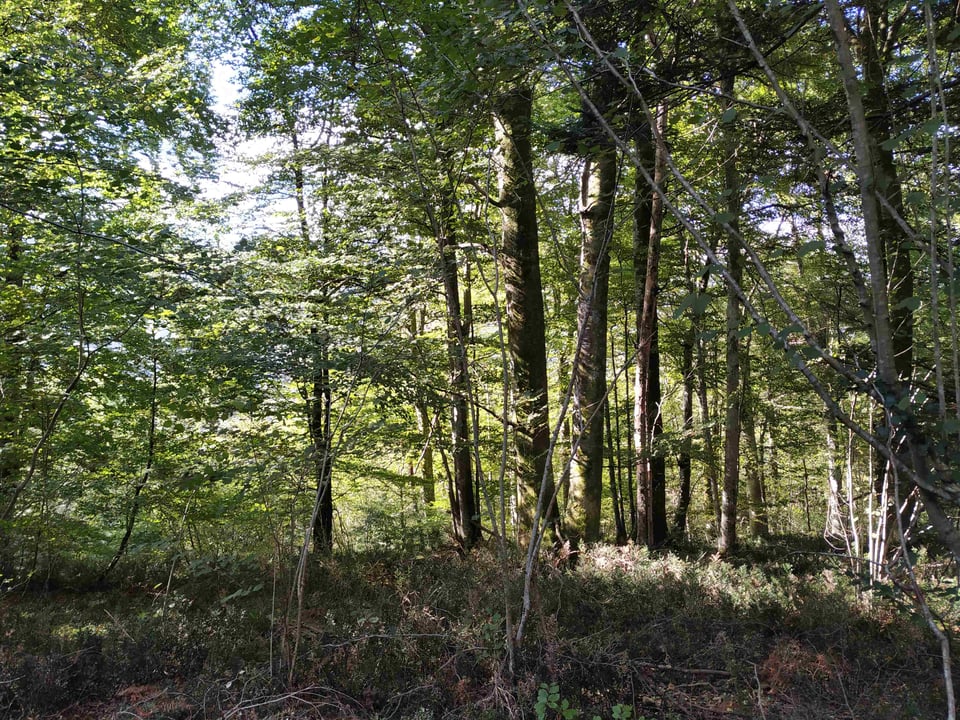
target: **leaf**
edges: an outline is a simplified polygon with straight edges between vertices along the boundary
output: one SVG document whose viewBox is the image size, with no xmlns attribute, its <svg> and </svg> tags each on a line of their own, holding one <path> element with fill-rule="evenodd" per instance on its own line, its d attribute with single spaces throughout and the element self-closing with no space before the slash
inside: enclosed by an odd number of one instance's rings
<svg viewBox="0 0 960 720">
<path fill-rule="evenodd" d="M 904 198 L 905 202 L 910 205 L 922 205 L 926 204 L 928 197 L 926 193 L 919 191 L 909 191 Z"/>
<path fill-rule="evenodd" d="M 736 108 L 731 106 L 725 110 L 720 119 L 721 124 L 730 124 L 734 122 L 738 116 L 738 112 Z"/>
<path fill-rule="evenodd" d="M 898 309 L 902 308 L 913 312 L 919 309 L 922 304 L 922 300 L 918 297 L 912 296 L 904 299 L 894 307 Z"/>
<path fill-rule="evenodd" d="M 799 246 L 797 250 L 797 255 L 801 258 L 812 252 L 826 249 L 825 248 L 825 244 L 823 240 L 818 239 L 806 242 Z"/>
<path fill-rule="evenodd" d="M 778 336 L 781 341 L 786 341 L 791 334 L 802 333 L 804 329 L 803 326 L 798 323 L 792 323 L 779 331 Z"/>
</svg>

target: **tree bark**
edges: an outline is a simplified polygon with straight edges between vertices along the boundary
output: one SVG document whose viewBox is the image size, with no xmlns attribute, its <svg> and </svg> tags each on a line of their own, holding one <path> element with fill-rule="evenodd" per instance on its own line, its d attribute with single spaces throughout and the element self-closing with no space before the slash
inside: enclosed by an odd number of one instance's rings
<svg viewBox="0 0 960 720">
<path fill-rule="evenodd" d="M 727 293 L 726 324 L 726 377 L 724 461 L 720 532 L 718 549 L 721 555 L 729 555 L 737 546 L 737 520 L 740 465 L 741 415 L 742 391 L 740 374 L 741 368 L 740 337 L 741 309 L 736 293 L 728 284 Z M 742 284 L 743 262 L 738 220 L 741 210 L 741 197 L 740 180 L 737 165 L 737 141 L 729 124 L 723 129 L 724 173 L 724 189 L 727 194 L 726 211 L 729 217 L 727 222 L 735 232 L 727 233 L 727 257 L 728 269 L 732 280 L 738 287 Z M 726 97 L 731 97 L 734 89 L 734 75 L 729 75 L 723 80 L 721 90 Z M 727 109 L 735 107 L 731 100 L 724 105 Z"/>
<path fill-rule="evenodd" d="M 499 204 L 502 221 L 502 255 L 506 293 L 506 322 L 516 401 L 515 405 L 517 469 L 517 510 L 520 534 L 530 531 L 541 495 L 547 505 L 541 509 L 542 517 L 556 536 L 556 505 L 551 463 L 548 455 L 550 439 L 544 307 L 540 271 L 536 189 L 534 184 L 531 142 L 532 88 L 521 84 L 512 87 L 498 99 L 495 120 L 499 165 Z"/>
<path fill-rule="evenodd" d="M 418 396 L 414 403 L 418 430 L 421 436 L 422 448 L 418 462 L 421 468 L 420 475 L 423 501 L 428 505 L 432 505 L 436 500 L 433 431 L 435 426 L 430 417 L 430 410 L 425 397 L 418 391 Z M 418 337 L 422 335 L 424 330 L 424 311 L 415 307 L 411 309 L 410 320 L 410 331 L 412 340 L 416 342 Z"/>
<path fill-rule="evenodd" d="M 749 342 L 744 343 L 742 355 L 742 406 L 741 410 L 742 426 L 742 434 L 747 446 L 747 479 L 750 507 L 750 527 L 752 538 L 765 538 L 769 536 L 769 529 L 762 477 L 762 460 L 758 447 L 756 432 L 756 397 L 752 389 L 751 360 Z"/>
<path fill-rule="evenodd" d="M 594 542 L 600 540 L 600 525 L 603 465 L 603 406 L 606 387 L 607 302 L 614 201 L 617 179 L 617 156 L 613 147 L 603 143 L 594 155 L 586 159 L 581 178 L 580 212 L 582 228 L 578 309 L 578 351 L 575 355 L 573 389 L 573 444 L 570 481 L 571 541 L 575 546 L 579 541 Z"/>
<path fill-rule="evenodd" d="M 468 549 L 481 539 L 481 527 L 475 498 L 469 412 L 469 381 L 463 321 L 461 309 L 457 259 L 453 235 L 454 213 L 454 199 L 445 193 L 441 200 L 440 236 L 437 238 L 446 309 L 448 362 L 452 395 L 451 406 L 451 429 L 453 452 L 453 490 L 451 508 L 454 534 L 461 546 Z"/>
<path fill-rule="evenodd" d="M 659 371 L 657 299 L 659 288 L 660 249 L 663 217 L 663 202 L 661 196 L 638 179 L 634 202 L 639 206 L 635 210 L 634 258 L 636 283 L 637 333 L 638 350 L 636 359 L 634 421 L 634 429 L 638 517 L 637 542 L 652 547 L 662 544 L 667 534 L 665 498 L 665 459 L 655 451 L 655 441 L 662 433 L 661 393 Z M 651 133 L 651 141 L 654 148 L 653 177 L 657 186 L 663 187 L 665 180 L 667 109 L 663 102 L 656 110 L 656 127 Z"/>
<path fill-rule="evenodd" d="M 827 539 L 843 540 L 846 534 L 843 512 L 841 508 L 841 483 L 836 420 L 828 410 L 824 417 L 825 447 L 827 458 L 827 507 L 824 534 Z"/>
<path fill-rule="evenodd" d="M 678 501 L 673 520 L 673 535 L 678 538 L 683 538 L 687 530 L 687 519 L 691 496 L 692 456 L 691 457 L 692 437 L 694 430 L 694 417 L 693 410 L 695 390 L 694 384 L 693 351 L 695 341 L 694 336 L 694 326 L 692 320 L 682 340 L 681 355 L 681 369 L 683 389 L 682 404 L 682 435 L 677 456 L 677 464 L 680 483 Z"/>
</svg>

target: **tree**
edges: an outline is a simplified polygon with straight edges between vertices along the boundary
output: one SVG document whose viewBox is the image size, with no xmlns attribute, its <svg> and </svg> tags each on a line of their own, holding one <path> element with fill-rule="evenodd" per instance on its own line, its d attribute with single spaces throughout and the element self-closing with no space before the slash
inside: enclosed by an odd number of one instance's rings
<svg viewBox="0 0 960 720">
<path fill-rule="evenodd" d="M 579 209 L 582 231 L 577 319 L 577 344 L 573 365 L 573 446 L 570 477 L 571 534 L 574 541 L 595 542 L 600 539 L 600 516 L 603 482 L 603 406 L 606 401 L 606 382 L 607 311 L 611 244 L 613 235 L 615 198 L 618 185 L 618 161 L 616 147 L 602 130 L 603 120 L 614 108 L 616 80 L 599 61 L 591 62 L 592 71 L 581 111 L 582 137 L 579 142 L 587 151 L 581 176 Z M 583 16 L 595 31 L 594 39 L 605 53 L 612 51 L 615 41 L 612 29 L 602 17 L 606 3 L 593 3 L 583 10 Z"/>
<path fill-rule="evenodd" d="M 101 9 L 73 3 L 0 4 L 0 71 L 0 122 L 4 136 L 0 166 L 0 224 L 4 237 L 3 335 L 0 428 L 0 554 L 5 555 L 20 519 L 34 502 L 34 480 L 48 476 L 47 455 L 64 426 L 81 417 L 81 398 L 91 374 L 152 309 L 166 304 L 193 280 L 189 270 L 166 253 L 190 254 L 189 243 L 173 236 L 171 207 L 186 197 L 187 187 L 164 178 L 159 169 L 160 158 L 189 177 L 204 165 L 214 128 L 201 67 L 191 56 L 189 28 L 180 9 L 162 2 L 120 3 Z"/>
<path fill-rule="evenodd" d="M 653 548 L 666 541 L 667 531 L 665 497 L 666 491 L 665 462 L 654 446 L 663 433 L 663 421 L 661 403 L 657 297 L 660 287 L 659 271 L 663 222 L 663 202 L 660 195 L 645 188 L 646 192 L 638 191 L 641 195 L 650 194 L 649 205 L 637 211 L 634 257 L 637 282 L 637 344 L 634 421 L 638 521 L 636 541 Z M 656 124 L 650 131 L 654 148 L 653 181 L 661 188 L 665 185 L 667 103 L 663 100 L 656 110 Z M 647 185 L 638 178 L 638 186 Z"/>
<path fill-rule="evenodd" d="M 504 276 L 506 291 L 506 321 L 515 388 L 518 506 L 520 531 L 532 527 L 539 497 L 544 497 L 542 512 L 547 526 L 555 526 L 557 519 L 554 485 L 549 454 L 550 436 L 545 325 L 540 267 L 536 193 L 531 152 L 531 120 L 534 92 L 530 85 L 518 83 L 507 88 L 496 103 L 495 114 L 499 160 L 499 207 L 501 211 Z"/>
</svg>

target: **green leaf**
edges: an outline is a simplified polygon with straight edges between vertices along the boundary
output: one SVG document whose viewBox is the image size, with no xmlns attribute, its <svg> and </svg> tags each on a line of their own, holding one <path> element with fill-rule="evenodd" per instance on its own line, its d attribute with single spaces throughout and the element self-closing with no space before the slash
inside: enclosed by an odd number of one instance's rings
<svg viewBox="0 0 960 720">
<path fill-rule="evenodd" d="M 902 308 L 913 312 L 919 309 L 922 304 L 922 300 L 918 297 L 912 296 L 904 299 L 895 306 L 898 309 Z"/>
<path fill-rule="evenodd" d="M 702 316 L 706 311 L 712 298 L 708 293 L 693 292 L 684 297 L 680 304 L 674 312 L 673 317 L 678 320 L 689 308 L 695 316 Z"/>
<path fill-rule="evenodd" d="M 806 242 L 799 246 L 797 250 L 797 254 L 799 257 L 803 257 L 812 252 L 826 249 L 825 248 L 825 244 L 823 240 L 818 239 Z"/>
<path fill-rule="evenodd" d="M 725 110 L 720 119 L 721 124 L 729 124 L 734 122 L 738 116 L 738 112 L 736 107 L 731 106 Z"/>
<path fill-rule="evenodd" d="M 928 197 L 926 193 L 919 191 L 909 191 L 904 198 L 905 202 L 910 205 L 922 205 L 926 204 Z"/>
</svg>

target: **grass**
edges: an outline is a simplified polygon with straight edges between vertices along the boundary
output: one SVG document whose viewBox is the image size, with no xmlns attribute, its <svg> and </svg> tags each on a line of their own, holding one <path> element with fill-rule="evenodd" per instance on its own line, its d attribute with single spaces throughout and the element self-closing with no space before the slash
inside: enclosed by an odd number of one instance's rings
<svg viewBox="0 0 960 720">
<path fill-rule="evenodd" d="M 928 631 L 895 592 L 867 590 L 842 572 L 842 564 L 827 556 L 784 549 L 721 564 L 694 547 L 679 555 L 604 546 L 590 550 L 573 571 L 545 565 L 535 585 L 533 620 L 510 677 L 504 664 L 504 584 L 494 558 L 483 549 L 465 559 L 448 550 L 408 558 L 384 553 L 342 554 L 313 566 L 306 594 L 292 684 L 288 682 L 295 623 L 284 621 L 286 578 L 277 578 L 254 562 L 236 562 L 206 573 L 193 566 L 165 593 L 165 578 L 92 591 L 9 592 L 0 599 L 0 718 L 289 718 L 326 717 L 437 720 L 444 718 L 705 718 L 854 718 L 858 720 L 943 717 L 945 704 L 939 653 Z M 513 610 L 518 606 L 521 577 L 508 577 Z M 956 588 L 940 610 L 957 614 Z"/>
</svg>

